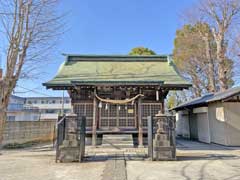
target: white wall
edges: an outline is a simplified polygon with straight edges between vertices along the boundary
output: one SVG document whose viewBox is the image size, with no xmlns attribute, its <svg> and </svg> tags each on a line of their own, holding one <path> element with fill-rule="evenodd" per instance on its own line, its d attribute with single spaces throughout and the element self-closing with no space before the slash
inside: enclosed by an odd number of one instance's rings
<svg viewBox="0 0 240 180">
<path fill-rule="evenodd" d="M 53 114 L 49 113 L 43 113 L 40 115 L 40 119 L 43 120 L 57 120 L 58 118 L 58 114 L 52 113 Z"/>
<path fill-rule="evenodd" d="M 176 135 L 181 136 L 186 138 L 190 138 L 189 123 L 189 115 L 188 111 L 178 111 L 176 114 Z"/>
<path fill-rule="evenodd" d="M 210 123 L 211 141 L 211 142 L 224 145 L 227 145 L 226 136 L 226 134 L 225 129 L 226 131 L 225 124 L 225 119 L 223 103 L 219 102 L 213 102 L 215 103 L 210 103 L 209 106 L 208 112 L 208 116 Z"/>
<path fill-rule="evenodd" d="M 21 111 L 18 111 L 14 112 L 9 112 L 8 111 L 7 116 L 15 116 L 15 121 L 38 121 L 40 119 L 40 115 L 39 113 L 29 112 Z"/>
<path fill-rule="evenodd" d="M 31 106 L 36 107 L 40 109 L 60 109 L 61 111 L 62 107 L 62 104 L 31 104 Z M 64 104 L 64 109 L 71 109 L 71 105 L 69 102 L 68 104 Z"/>
<path fill-rule="evenodd" d="M 225 125 L 226 139 L 226 145 L 233 146 L 240 146 L 240 103 L 238 102 L 234 102 L 228 103 L 230 102 L 225 102 L 224 104 L 223 102 L 225 118 L 226 127 Z"/>
<path fill-rule="evenodd" d="M 210 131 L 209 126 L 208 113 L 204 112 L 202 113 L 197 113 L 196 116 L 197 121 L 198 133 L 198 140 L 202 142 L 209 143 L 211 142 Z"/>
<path fill-rule="evenodd" d="M 208 114 L 208 107 L 198 107 L 193 109 L 193 113 L 196 115 L 192 117 L 195 118 L 196 118 L 197 123 L 198 139 L 198 140 L 202 142 L 209 143 L 211 142 L 210 133 L 209 123 Z"/>
</svg>

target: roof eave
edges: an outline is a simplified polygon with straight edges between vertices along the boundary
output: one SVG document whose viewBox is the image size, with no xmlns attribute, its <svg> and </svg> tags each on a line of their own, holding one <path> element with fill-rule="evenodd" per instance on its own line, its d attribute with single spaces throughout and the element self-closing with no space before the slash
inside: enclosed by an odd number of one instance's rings
<svg viewBox="0 0 240 180">
<path fill-rule="evenodd" d="M 104 86 L 108 85 L 108 87 L 111 83 L 111 86 L 148 86 L 146 85 L 153 86 L 158 86 L 164 88 L 168 88 L 175 89 L 173 88 L 180 89 L 187 89 L 192 86 L 190 85 L 192 84 L 164 84 L 164 82 L 162 81 L 147 81 L 143 82 L 139 81 L 93 81 L 95 82 L 91 81 L 87 82 L 88 81 L 71 81 L 71 83 L 50 83 L 52 82 L 43 83 L 43 87 L 44 86 L 48 89 L 52 88 L 53 89 L 67 89 L 76 86 Z"/>
<path fill-rule="evenodd" d="M 201 104 L 196 104 L 187 106 L 183 106 L 177 107 L 170 109 L 170 111 L 177 111 L 189 109 L 193 109 L 199 107 L 204 107 L 208 105 L 208 103 L 199 103 Z"/>
<path fill-rule="evenodd" d="M 218 101 L 225 101 L 225 100 L 237 95 L 240 94 L 240 92 L 236 92 L 234 93 L 229 95 L 222 98 L 218 98 L 214 99 L 214 98 L 207 101 L 209 103 L 210 103 Z"/>
</svg>

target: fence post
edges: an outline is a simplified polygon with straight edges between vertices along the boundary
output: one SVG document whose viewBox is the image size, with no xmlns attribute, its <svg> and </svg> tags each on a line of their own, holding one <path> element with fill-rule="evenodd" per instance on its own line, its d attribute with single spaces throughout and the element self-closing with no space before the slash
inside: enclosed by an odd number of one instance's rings
<svg viewBox="0 0 240 180">
<path fill-rule="evenodd" d="M 62 116 L 58 116 L 58 119 L 56 125 L 56 129 L 57 133 L 56 131 L 57 135 L 56 140 L 56 146 L 55 144 L 56 148 L 56 157 L 55 162 L 57 163 L 59 155 L 59 145 L 60 131 L 59 126 L 61 126 L 57 123 L 60 121 L 61 117 Z"/>
<path fill-rule="evenodd" d="M 147 118 L 148 128 L 148 157 L 151 158 L 149 159 L 153 161 L 153 120 L 152 116 L 148 116 Z"/>
<path fill-rule="evenodd" d="M 53 136 L 52 140 L 53 148 L 55 148 L 56 144 L 55 145 L 56 141 L 56 134 L 57 122 L 53 127 Z"/>
<path fill-rule="evenodd" d="M 59 116 L 57 121 L 56 124 L 56 135 L 57 133 L 56 142 L 56 157 L 55 161 L 57 162 L 59 159 L 60 151 L 60 147 L 59 147 L 63 142 L 63 141 L 65 138 L 65 127 L 66 125 L 65 116 Z"/>
<path fill-rule="evenodd" d="M 86 125 L 86 117 L 84 116 L 83 115 L 80 119 L 80 140 L 79 147 L 80 145 L 79 154 L 79 162 L 82 162 L 84 157 L 85 151 L 85 141 Z"/>
</svg>

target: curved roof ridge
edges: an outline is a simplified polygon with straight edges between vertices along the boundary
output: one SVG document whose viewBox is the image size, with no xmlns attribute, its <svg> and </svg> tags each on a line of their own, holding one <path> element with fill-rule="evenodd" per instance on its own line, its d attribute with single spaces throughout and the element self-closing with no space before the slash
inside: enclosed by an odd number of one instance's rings
<svg viewBox="0 0 240 180">
<path fill-rule="evenodd" d="M 77 54 L 71 53 L 73 54 L 69 53 L 70 54 L 66 53 L 62 53 L 62 55 L 67 56 L 71 56 L 86 57 L 112 57 L 110 58 L 115 57 L 164 57 L 171 56 L 171 54 L 164 54 L 148 55 L 136 55 L 120 54 L 99 54 L 101 55 L 97 54 Z"/>
<path fill-rule="evenodd" d="M 101 55 L 77 54 L 63 54 L 66 56 L 66 60 L 69 61 L 155 61 L 168 62 L 169 55 Z"/>
</svg>

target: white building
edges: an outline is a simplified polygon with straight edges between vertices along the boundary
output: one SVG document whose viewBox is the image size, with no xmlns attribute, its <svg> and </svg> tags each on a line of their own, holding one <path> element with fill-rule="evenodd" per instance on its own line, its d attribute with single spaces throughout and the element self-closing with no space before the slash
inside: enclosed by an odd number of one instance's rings
<svg viewBox="0 0 240 180">
<path fill-rule="evenodd" d="M 26 98 L 26 104 L 33 107 L 37 107 L 39 109 L 40 115 L 40 119 L 43 120 L 56 120 L 58 116 L 58 115 L 62 113 L 62 109 L 64 114 L 72 112 L 71 111 L 71 102 L 69 97 L 63 97 L 65 98 L 59 97 L 28 97 L 30 98 Z"/>
<path fill-rule="evenodd" d="M 207 143 L 215 143 L 224 145 L 229 146 L 240 146 L 240 87 L 236 87 L 226 91 L 218 93 L 205 95 L 205 96 L 191 100 L 178 106 L 173 109 L 177 112 L 176 114 L 177 126 L 176 131 L 177 135 L 187 138 L 194 139 Z"/>
<path fill-rule="evenodd" d="M 22 97 L 17 97 L 19 96 L 12 95 L 9 102 L 7 116 L 7 120 L 10 121 L 35 121 L 40 120 L 40 114 L 37 108 L 32 107 L 25 104 L 26 99 Z"/>
<path fill-rule="evenodd" d="M 63 113 L 67 113 L 71 112 L 71 105 L 70 98 L 66 97 L 62 98 L 63 97 L 25 97 L 25 98 L 12 95 L 10 99 L 10 103 L 9 103 L 7 116 L 9 121 L 24 121 L 45 120 L 55 120 L 57 119 L 59 114 Z"/>
</svg>

